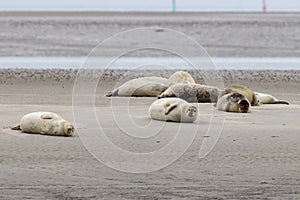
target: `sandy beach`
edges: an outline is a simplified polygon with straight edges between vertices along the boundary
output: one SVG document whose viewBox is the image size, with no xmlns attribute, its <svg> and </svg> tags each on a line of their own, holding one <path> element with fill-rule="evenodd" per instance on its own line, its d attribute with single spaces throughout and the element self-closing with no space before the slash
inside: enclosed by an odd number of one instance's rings
<svg viewBox="0 0 300 200">
<path fill-rule="evenodd" d="M 69 121 L 73 121 L 72 94 L 74 78 L 64 79 L 65 75 L 59 80 L 53 74 L 71 74 L 70 71 L 52 73 L 48 72 L 49 78 L 38 77 L 23 79 L 19 77 L 15 79 L 9 78 L 2 79 L 1 90 L 1 127 L 5 129 L 0 131 L 1 151 L 1 199 L 162 199 L 243 199 L 254 198 L 297 199 L 299 195 L 299 176 L 300 152 L 298 119 L 300 108 L 299 82 L 277 81 L 270 83 L 263 81 L 257 82 L 247 79 L 241 80 L 238 75 L 236 78 L 225 79 L 225 84 L 242 83 L 256 90 L 272 93 L 276 97 L 290 101 L 291 105 L 264 105 L 252 108 L 252 112 L 248 114 L 227 113 L 221 136 L 212 152 L 203 160 L 197 156 L 203 140 L 209 139 L 206 135 L 210 123 L 211 109 L 216 109 L 210 104 L 198 104 L 199 112 L 199 119 L 188 127 L 186 134 L 195 130 L 195 126 L 199 125 L 199 129 L 192 145 L 184 155 L 174 163 L 167 167 L 151 173 L 133 174 L 115 171 L 95 159 L 86 149 L 77 136 L 70 138 L 23 134 L 17 131 L 10 131 L 6 127 L 16 125 L 21 117 L 28 112 L 43 110 L 51 111 L 59 113 Z M 178 128 L 178 124 L 172 122 L 156 136 L 147 140 L 136 140 L 132 138 L 125 137 L 114 120 L 111 108 L 111 99 L 102 96 L 113 88 L 116 82 L 108 75 L 105 81 L 101 82 L 96 94 L 96 113 L 110 139 L 121 148 L 135 152 L 152 151 L 165 145 L 173 136 L 170 131 Z M 150 120 L 147 114 L 148 107 L 156 98 L 131 98 L 129 108 L 134 121 L 142 126 L 148 124 Z M 79 121 L 77 129 L 88 129 Z M 223 116 L 223 112 L 216 112 L 215 117 Z M 122 102 L 126 102 L 129 98 L 118 98 Z M 219 126 L 221 122 L 215 122 L 211 126 Z M 133 124 L 129 124 L 122 128 L 131 128 Z M 23 73 L 9 72 L 17 76 Z M 84 103 L 78 107 L 84 109 L 86 105 Z M 153 127 L 158 127 L 162 124 L 158 123 Z M 106 152 L 108 156 L 112 152 Z M 82 119 L 88 116 L 83 115 Z"/>
<path fill-rule="evenodd" d="M 77 69 L 51 70 L 35 69 L 1 69 L 0 100 L 0 193 L 0 199 L 300 199 L 300 137 L 299 133 L 300 97 L 299 87 L 300 81 L 300 70 L 267 70 L 263 71 L 243 70 L 225 70 L 209 73 L 212 79 L 218 74 L 225 85 L 242 84 L 260 92 L 270 93 L 278 98 L 289 101 L 291 105 L 264 105 L 252 108 L 252 112 L 246 114 L 221 112 L 216 110 L 211 103 L 197 104 L 199 115 L 196 123 L 184 125 L 186 135 L 198 130 L 192 144 L 180 158 L 170 165 L 154 172 L 137 174 L 121 172 L 108 167 L 91 155 L 81 141 L 78 132 L 88 130 L 92 135 L 99 130 L 90 130 L 85 121 L 89 122 L 89 114 L 84 112 L 88 106 L 84 101 L 76 105 L 76 109 L 82 111 L 82 120 L 74 119 L 73 90 Z M 164 26 L 176 29 L 194 37 L 206 47 L 212 56 L 240 56 L 299 57 L 300 51 L 297 45 L 300 15 L 296 14 L 199 14 L 195 13 L 163 14 L 123 14 L 115 15 L 111 13 L 73 14 L 68 13 L 56 15 L 49 13 L 1 13 L 1 56 L 85 56 L 96 44 L 110 35 L 136 26 Z M 95 91 L 95 114 L 108 138 L 119 147 L 130 152 L 149 152 L 161 149 L 171 141 L 180 124 L 176 123 L 167 123 L 158 134 L 147 139 L 131 138 L 122 129 L 129 130 L 134 126 L 130 123 L 123 123 L 121 128 L 116 119 L 124 113 L 113 113 L 117 110 L 128 109 L 131 118 L 137 127 L 143 127 L 151 122 L 147 113 L 149 106 L 156 98 L 115 98 L 121 102 L 129 102 L 125 108 L 112 106 L 112 98 L 107 98 L 103 95 L 113 89 L 125 72 L 121 70 L 105 72 Z M 76 122 L 77 132 L 74 137 L 59 137 L 28 134 L 9 130 L 8 127 L 18 124 L 21 117 L 26 113 L 40 110 L 56 112 L 71 122 Z M 210 127 L 222 127 L 220 138 L 211 152 L 205 158 L 199 159 L 199 150 L 204 141 L 214 138 L 208 134 Z M 202 74 L 197 71 L 190 71 L 197 83 L 203 83 Z M 151 71 L 152 75 L 167 77 L 172 73 L 169 71 Z M 128 164 L 126 158 L 118 156 L 119 165 Z M 153 122 L 152 127 L 159 128 L 163 122 Z M 104 151 L 108 158 L 114 156 L 114 152 Z M 214 118 L 226 117 L 224 121 L 210 121 Z M 174 154 L 163 154 L 160 161 Z M 110 56 L 114 51 L 113 47 L 106 52 Z M 134 73 L 137 77 L 147 73 Z M 259 35 L 269 36 L 258 40 Z M 214 29 L 213 35 L 207 33 Z M 149 167 L 156 164 L 149 162 Z"/>
</svg>

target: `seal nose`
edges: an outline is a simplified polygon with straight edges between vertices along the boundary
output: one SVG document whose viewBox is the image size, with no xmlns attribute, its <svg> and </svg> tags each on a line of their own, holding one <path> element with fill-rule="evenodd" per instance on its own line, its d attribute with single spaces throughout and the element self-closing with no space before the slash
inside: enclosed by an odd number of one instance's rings
<svg viewBox="0 0 300 200">
<path fill-rule="evenodd" d="M 67 134 L 68 136 L 72 136 L 74 131 L 74 127 L 71 125 L 70 124 L 67 128 Z"/>
</svg>

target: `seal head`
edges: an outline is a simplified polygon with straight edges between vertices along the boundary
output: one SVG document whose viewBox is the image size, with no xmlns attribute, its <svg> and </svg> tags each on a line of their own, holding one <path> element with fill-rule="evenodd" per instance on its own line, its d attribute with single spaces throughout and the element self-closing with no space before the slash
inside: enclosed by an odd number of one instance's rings
<svg viewBox="0 0 300 200">
<path fill-rule="evenodd" d="M 217 106 L 218 109 L 223 111 L 230 112 L 246 113 L 250 112 L 250 109 L 251 105 L 247 98 L 243 95 L 239 93 L 230 93 L 222 96 L 218 99 Z"/>
</svg>

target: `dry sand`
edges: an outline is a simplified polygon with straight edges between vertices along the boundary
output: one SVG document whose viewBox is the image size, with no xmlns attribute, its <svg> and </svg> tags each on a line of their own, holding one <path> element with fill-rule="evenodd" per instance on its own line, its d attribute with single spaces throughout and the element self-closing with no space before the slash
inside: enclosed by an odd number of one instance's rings
<svg viewBox="0 0 300 200">
<path fill-rule="evenodd" d="M 210 122 L 211 109 L 215 110 L 211 104 L 198 104 L 200 114 L 196 123 L 186 125 L 188 135 L 200 125 L 194 142 L 184 155 L 173 164 L 158 171 L 144 174 L 133 174 L 115 171 L 95 159 L 82 144 L 78 135 L 70 138 L 26 134 L 10 130 L 6 127 L 16 125 L 21 117 L 26 113 L 39 110 L 46 110 L 59 113 L 69 121 L 73 121 L 72 106 L 72 90 L 77 70 L 0 70 L 1 79 L 0 90 L 0 177 L 0 199 L 300 199 L 300 152 L 299 117 L 300 113 L 299 70 L 291 71 L 225 71 L 218 72 L 226 85 L 237 83 L 246 85 L 257 91 L 270 93 L 279 98 L 290 101 L 291 105 L 265 105 L 253 108 L 250 114 L 227 113 L 221 136 L 212 152 L 205 159 L 199 159 L 198 154 L 202 142 L 212 137 L 206 137 Z M 1 26 L 1 56 L 85 56 L 98 42 L 115 33 L 129 28 L 145 26 L 163 26 L 176 29 L 196 38 L 207 47 L 212 56 L 300 56 L 297 44 L 299 28 L 299 14 L 293 14 L 190 14 L 130 14 L 114 15 L 110 13 L 102 14 L 79 14 L 74 19 L 74 14 L 32 14 L 0 13 Z M 161 133 L 147 140 L 137 140 L 125 136 L 114 121 L 111 109 L 111 99 L 102 96 L 111 90 L 124 72 L 109 70 L 96 91 L 96 114 L 102 123 L 109 138 L 115 143 L 124 149 L 135 152 L 153 151 L 164 146 L 172 139 L 173 130 L 177 130 L 179 124 L 169 122 Z M 148 106 L 156 98 L 131 98 L 129 109 L 134 121 L 139 125 L 147 125 L 150 120 L 147 115 Z M 89 129 L 78 120 L 77 125 L 78 130 Z M 192 72 L 198 82 L 202 83 L 201 74 Z M 161 76 L 168 76 L 169 72 L 151 72 Z M 214 117 L 224 116 L 223 112 L 216 111 Z M 83 101 L 79 108 L 84 111 L 86 106 Z M 162 123 L 156 122 L 153 127 L 159 127 Z M 87 114 L 83 113 L 82 120 L 86 120 Z M 223 125 L 218 121 L 211 126 Z M 107 156 L 112 156 L 112 152 L 106 151 Z M 129 98 L 117 98 L 126 102 Z M 124 128 L 132 128 L 130 123 Z M 120 164 L 125 161 L 120 156 Z M 109 56 L 113 48 L 108 51 Z"/>
<path fill-rule="evenodd" d="M 204 160 L 198 157 L 199 149 L 203 141 L 211 138 L 205 137 L 209 128 L 212 104 L 197 104 L 200 111 L 199 118 L 196 123 L 187 125 L 186 134 L 190 134 L 199 126 L 196 137 L 193 144 L 183 156 L 171 165 L 158 171 L 145 174 L 132 174 L 115 171 L 95 159 L 85 148 L 77 135 L 71 138 L 24 134 L 19 132 L 6 129 L 7 126 L 16 125 L 21 117 L 28 112 L 43 110 L 57 112 L 68 120 L 73 121 L 72 108 L 72 90 L 75 72 L 71 70 L 46 71 L 22 70 L 5 70 L 1 72 L 8 77 L 1 79 L 1 127 L 5 129 L 0 131 L 0 199 L 145 199 L 247 199 L 251 198 L 260 199 L 298 199 L 300 195 L 299 183 L 300 151 L 299 119 L 300 109 L 299 77 L 299 72 L 279 72 L 265 71 L 253 77 L 256 72 L 223 72 L 225 86 L 234 83 L 241 83 L 262 92 L 268 92 L 280 98 L 290 101 L 292 105 L 265 105 L 253 108 L 250 114 L 227 113 L 221 136 L 213 151 Z M 146 140 L 139 140 L 128 137 L 121 131 L 113 120 L 113 115 L 111 109 L 111 99 L 102 96 L 113 88 L 119 77 L 117 72 L 110 72 L 99 85 L 96 94 L 96 112 L 108 137 L 116 144 L 126 150 L 136 152 L 144 152 L 160 149 L 174 137 L 172 129 L 177 131 L 179 124 L 170 123 L 156 136 Z M 148 107 L 156 98 L 131 98 L 129 106 L 131 116 L 135 123 L 142 126 L 147 125 L 150 121 L 147 114 Z M 80 120 L 76 122 L 79 130 L 88 129 Z M 210 124 L 214 126 L 220 126 L 222 121 L 217 121 Z M 223 116 L 223 112 L 216 111 L 214 117 Z M 130 123 L 122 127 L 126 129 L 133 128 Z M 267 77 L 275 77 L 274 72 L 278 76 L 270 82 Z M 126 102 L 129 98 L 117 98 L 122 102 Z M 84 102 L 78 108 L 84 110 L 86 106 Z M 162 124 L 157 121 L 154 127 L 158 127 Z M 88 115 L 82 114 L 82 121 Z M 106 155 L 110 156 L 112 152 L 106 151 Z M 124 158 L 119 158 L 118 162 L 122 163 Z M 31 76 L 35 71 L 37 76 Z M 243 77 L 239 74 L 249 74 Z"/>
</svg>

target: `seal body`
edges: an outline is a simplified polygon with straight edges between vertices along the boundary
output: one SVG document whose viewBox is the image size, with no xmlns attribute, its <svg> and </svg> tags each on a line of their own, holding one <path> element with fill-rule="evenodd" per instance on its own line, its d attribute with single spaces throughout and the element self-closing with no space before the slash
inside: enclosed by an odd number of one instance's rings
<svg viewBox="0 0 300 200">
<path fill-rule="evenodd" d="M 289 102 L 283 100 L 279 100 L 273 96 L 269 94 L 262 93 L 256 92 L 254 92 L 254 93 L 258 99 L 260 104 L 284 104 L 289 105 Z"/>
<path fill-rule="evenodd" d="M 220 97 L 226 94 L 233 93 L 239 93 L 245 96 L 251 104 L 253 106 L 257 106 L 259 105 L 259 101 L 257 97 L 252 90 L 244 86 L 240 85 L 233 85 L 226 88 L 221 92 L 219 97 Z"/>
<path fill-rule="evenodd" d="M 230 93 L 222 96 L 218 99 L 217 105 L 216 105 L 218 110 L 229 112 L 247 113 L 251 111 L 250 110 L 251 105 L 247 98 L 243 95 L 239 93 Z"/>
<path fill-rule="evenodd" d="M 117 88 L 113 90 L 113 91 L 106 94 L 107 97 L 116 96 L 120 96 L 129 97 L 133 96 L 138 97 L 156 97 L 172 85 L 178 83 L 195 83 L 194 79 L 192 77 L 189 73 L 182 71 L 178 71 L 171 75 L 169 79 L 164 78 L 160 77 L 143 77 L 130 80 L 126 82 Z"/>
<path fill-rule="evenodd" d="M 149 113 L 151 118 L 157 120 L 165 121 L 180 122 L 190 123 L 194 122 L 197 118 L 198 110 L 196 107 L 185 101 L 181 99 L 177 98 L 166 98 L 162 99 L 159 99 L 153 102 L 150 107 L 149 109 Z"/>
<path fill-rule="evenodd" d="M 178 71 L 174 73 L 169 77 L 169 80 L 171 80 L 177 83 L 184 83 L 191 84 L 195 84 L 195 82 L 193 78 L 188 72 L 182 71 Z"/>
<path fill-rule="evenodd" d="M 22 132 L 31 133 L 36 133 L 48 135 L 65 136 L 72 136 L 74 132 L 74 128 L 72 124 L 63 119 L 62 117 L 55 113 L 49 112 L 32 112 L 22 117 L 20 125 L 20 128 Z"/>
<path fill-rule="evenodd" d="M 175 97 L 183 99 L 191 103 L 196 103 L 217 102 L 217 101 L 220 91 L 218 88 L 210 86 L 197 84 L 176 84 L 171 86 L 160 95 L 157 97 L 160 98 Z"/>
<path fill-rule="evenodd" d="M 122 85 L 106 95 L 106 96 L 110 97 L 111 96 L 120 96 L 129 97 L 133 96 L 144 97 L 156 97 L 164 91 L 170 86 L 175 83 L 171 80 L 165 78 L 157 77 L 143 77 L 134 79 L 131 80 L 126 82 Z"/>
</svg>

